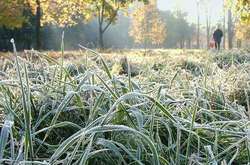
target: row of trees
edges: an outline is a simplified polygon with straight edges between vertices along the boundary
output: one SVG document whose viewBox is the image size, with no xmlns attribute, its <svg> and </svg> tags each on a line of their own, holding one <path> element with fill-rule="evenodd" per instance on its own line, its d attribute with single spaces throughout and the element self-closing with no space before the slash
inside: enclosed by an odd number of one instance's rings
<svg viewBox="0 0 250 165">
<path fill-rule="evenodd" d="M 189 42 L 190 45 L 195 28 L 194 26 L 190 26 L 186 20 L 186 14 L 179 11 L 173 13 L 169 12 L 161 12 L 157 10 L 156 0 L 150 1 L 146 4 L 145 1 L 134 3 L 132 8 L 128 6 L 134 1 L 127 3 L 118 8 L 109 6 L 111 3 L 107 1 L 92 2 L 88 0 L 89 6 L 91 3 L 93 8 L 90 11 L 89 7 L 84 6 L 85 9 L 84 14 L 79 14 L 83 7 L 73 6 L 80 3 L 81 2 L 74 3 L 71 1 L 67 1 L 72 3 L 62 3 L 58 0 L 51 3 L 45 1 L 38 1 L 38 5 L 33 1 L 23 4 L 21 2 L 18 11 L 22 10 L 27 12 L 17 14 L 21 16 L 13 15 L 13 20 L 17 20 L 20 22 L 13 22 L 9 20 L 0 20 L 2 27 L 0 30 L 0 49 L 9 44 L 9 38 L 14 37 L 18 41 L 20 41 L 19 46 L 21 48 L 30 48 L 31 43 L 35 42 L 36 48 L 41 48 L 41 41 L 43 49 L 58 49 L 58 42 L 62 30 L 66 31 L 67 42 L 73 49 L 72 45 L 82 41 L 88 41 L 92 47 L 97 47 L 97 45 L 104 47 L 104 41 L 103 34 L 106 32 L 105 40 L 107 40 L 106 46 L 109 47 L 115 46 L 120 48 L 131 47 L 134 41 L 139 46 L 143 45 L 145 47 L 162 45 L 162 46 L 170 48 L 183 47 L 185 42 Z M 3 4 L 11 6 L 6 11 L 10 11 L 11 7 L 15 4 L 8 0 Z M 6 13 L 0 12 L 2 16 L 7 15 Z M 2 43 L 1 38 L 6 38 Z M 95 42 L 99 38 L 98 44 Z M 73 8 L 68 9 L 69 5 Z M 113 28 L 109 28 L 112 24 Z M 81 1 L 82 3 L 88 1 Z M 95 30 L 97 26 L 99 28 Z M 133 17 L 128 17 L 129 15 Z"/>
<path fill-rule="evenodd" d="M 236 39 L 238 48 L 239 47 L 241 47 L 241 41 L 250 39 L 249 34 L 249 29 L 250 25 L 249 21 L 250 1 L 248 0 L 224 0 L 223 5 L 223 13 L 222 15 L 223 17 L 221 21 L 220 26 L 224 32 L 223 42 L 223 46 L 225 49 L 226 45 L 230 50 L 233 46 L 233 42 L 234 38 Z M 200 48 L 200 17 L 203 13 L 204 15 L 206 19 L 206 43 L 208 49 L 209 47 L 209 43 L 212 31 L 211 20 L 211 16 L 213 7 L 210 0 L 197 0 L 197 48 Z M 229 42 L 226 42 L 226 38 L 227 40 Z M 203 12 L 202 14 L 201 12 L 202 10 Z"/>
<path fill-rule="evenodd" d="M 108 46 L 115 46 L 120 44 L 124 47 L 131 47 L 132 37 L 134 42 L 145 47 L 160 45 L 164 47 L 181 48 L 185 47 L 192 48 L 196 39 L 196 47 L 200 48 L 200 41 L 203 36 L 207 36 L 205 40 L 208 47 L 212 28 L 210 19 L 209 1 L 205 0 L 198 1 L 203 4 L 206 18 L 206 24 L 204 32 L 200 27 L 199 19 L 200 15 L 198 11 L 198 25 L 190 24 L 186 21 L 186 14 L 180 11 L 170 12 L 161 12 L 157 10 L 156 0 L 97 0 L 7 0 L 0 0 L 0 48 L 5 43 L 1 41 L 2 36 L 19 38 L 25 44 L 30 45 L 35 37 L 35 46 L 37 49 L 50 47 L 45 47 L 43 41 L 49 38 L 47 42 L 52 43 L 51 38 L 58 38 L 59 34 L 58 29 L 68 31 L 70 40 L 76 40 L 81 41 L 83 37 L 91 43 L 95 48 L 97 45 L 96 41 L 98 37 L 98 45 L 102 48 L 104 47 L 104 33 L 108 33 L 105 38 L 110 42 Z M 225 4 L 228 14 L 228 38 L 231 43 L 234 24 L 237 27 L 235 31 L 236 37 L 240 40 L 249 39 L 249 0 L 227 0 Z M 234 15 L 238 15 L 241 17 L 232 20 L 232 11 L 236 11 Z M 126 15 L 132 13 L 132 23 Z M 131 4 L 137 4 L 136 8 L 131 8 Z M 117 22 L 117 25 L 110 29 L 109 27 Z M 226 30 L 224 22 L 223 30 Z M 92 30 L 97 26 L 97 30 Z M 30 47 L 25 45 L 21 47 Z M 116 39 L 119 35 L 120 39 Z"/>
<path fill-rule="evenodd" d="M 32 24 L 32 26 L 35 26 L 36 40 L 36 48 L 39 49 L 41 48 L 41 26 L 48 24 L 54 24 L 64 28 L 75 25 L 81 21 L 85 21 L 86 22 L 94 18 L 98 18 L 99 40 L 100 47 L 104 47 L 103 38 L 103 34 L 105 33 L 112 23 L 116 23 L 118 12 L 126 12 L 130 4 L 134 2 L 134 0 L 74 0 L 1 0 L 0 5 L 0 25 L 9 28 L 19 28 L 27 24 Z M 148 0 L 138 0 L 145 2 Z"/>
<path fill-rule="evenodd" d="M 200 7 L 204 12 L 206 20 L 205 30 L 206 42 L 206 47 L 209 49 L 210 42 L 212 34 L 212 30 L 216 28 L 211 26 L 211 18 L 212 8 L 211 1 L 207 0 L 197 0 L 197 21 L 196 34 L 195 31 L 195 25 L 189 25 L 185 18 L 186 14 L 178 10 L 174 14 L 174 18 L 169 18 L 166 12 L 161 15 L 157 8 L 157 0 L 152 0 L 149 4 L 137 9 L 133 16 L 132 28 L 131 29 L 130 34 L 134 39 L 136 43 L 143 43 L 145 47 L 149 44 L 157 45 L 162 44 L 169 36 L 173 41 L 174 39 L 170 37 L 174 34 L 175 40 L 178 40 L 180 49 L 184 47 L 185 44 L 189 49 L 191 46 L 195 35 L 197 38 L 196 48 L 200 48 L 200 39 L 201 35 L 200 22 Z M 241 48 L 241 40 L 249 40 L 250 30 L 250 0 L 224 0 L 223 13 L 223 30 L 226 34 L 226 9 L 228 14 L 227 19 L 227 35 L 224 34 L 223 43 L 224 49 L 226 44 L 226 35 L 228 40 L 228 47 L 230 50 L 233 46 L 233 37 L 235 36 L 237 40 L 237 46 Z M 173 33 L 173 31 L 167 32 L 169 31 L 168 27 L 169 25 L 173 27 L 173 24 L 176 32 L 178 33 Z M 235 11 L 233 16 L 232 11 Z"/>
<path fill-rule="evenodd" d="M 183 12 L 178 9 L 172 12 L 168 11 L 158 11 L 156 7 L 157 6 L 147 5 L 136 10 L 133 15 L 132 24 L 130 28 L 130 33 L 129 31 L 130 36 L 134 38 L 135 42 L 146 47 L 156 47 L 158 46 L 166 48 L 196 48 L 195 38 L 196 36 L 196 28 L 197 28 L 195 24 L 190 24 L 187 20 L 187 13 Z M 203 28 L 201 29 L 200 36 L 201 39 L 205 36 Z"/>
</svg>

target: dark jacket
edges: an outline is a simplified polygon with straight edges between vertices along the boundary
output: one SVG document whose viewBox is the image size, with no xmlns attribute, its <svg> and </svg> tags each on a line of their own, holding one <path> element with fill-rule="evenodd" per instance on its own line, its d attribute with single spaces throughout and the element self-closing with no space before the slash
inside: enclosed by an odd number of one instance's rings
<svg viewBox="0 0 250 165">
<path fill-rule="evenodd" d="M 222 30 L 218 29 L 214 31 L 216 32 L 213 33 L 213 38 L 216 42 L 220 42 L 222 37 L 223 37 L 223 33 Z"/>
</svg>

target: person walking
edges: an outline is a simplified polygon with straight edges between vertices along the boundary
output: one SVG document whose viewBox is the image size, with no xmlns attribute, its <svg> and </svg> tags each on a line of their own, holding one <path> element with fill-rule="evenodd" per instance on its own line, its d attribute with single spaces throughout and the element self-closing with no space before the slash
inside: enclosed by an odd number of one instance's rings
<svg viewBox="0 0 250 165">
<path fill-rule="evenodd" d="M 214 31 L 213 35 L 214 43 L 215 41 L 215 46 L 216 50 L 220 50 L 220 46 L 222 37 L 223 37 L 223 33 L 221 29 L 220 29 L 218 25 L 218 28 Z"/>
</svg>

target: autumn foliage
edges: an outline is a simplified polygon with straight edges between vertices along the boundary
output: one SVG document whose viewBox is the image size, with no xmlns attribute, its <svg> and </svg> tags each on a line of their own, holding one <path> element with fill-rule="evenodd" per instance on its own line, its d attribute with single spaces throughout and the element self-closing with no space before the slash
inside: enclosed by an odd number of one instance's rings
<svg viewBox="0 0 250 165">
<path fill-rule="evenodd" d="M 161 18 L 158 10 L 154 3 L 151 3 L 144 5 L 136 10 L 132 15 L 133 19 L 132 25 L 130 30 L 130 34 L 134 39 L 135 43 L 145 44 L 143 45 L 145 46 L 148 44 L 159 45 L 164 42 L 164 41 L 166 37 L 166 27 Z"/>
<path fill-rule="evenodd" d="M 18 28 L 22 27 L 23 23 L 26 19 L 24 15 L 23 17 L 24 5 L 24 1 L 22 0 L 1 0 L 0 3 L 0 26 L 4 26 L 8 28 Z"/>
<path fill-rule="evenodd" d="M 237 11 L 240 13 L 240 17 L 242 22 L 249 25 L 250 23 L 250 0 L 238 0 L 236 6 Z"/>
</svg>

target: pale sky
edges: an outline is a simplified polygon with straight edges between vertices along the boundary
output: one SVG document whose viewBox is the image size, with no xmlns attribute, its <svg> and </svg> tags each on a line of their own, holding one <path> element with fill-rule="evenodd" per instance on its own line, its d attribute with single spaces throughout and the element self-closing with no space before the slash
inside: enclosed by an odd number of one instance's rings
<svg viewBox="0 0 250 165">
<path fill-rule="evenodd" d="M 197 17 L 197 5 L 196 1 L 198 0 L 158 0 L 158 8 L 161 10 L 170 10 L 172 11 L 178 8 L 188 13 L 188 21 L 191 22 L 196 23 Z M 223 15 L 223 0 L 199 0 L 207 3 L 210 9 L 212 24 L 215 24 L 220 23 L 221 19 Z M 200 9 L 201 24 L 205 24 L 205 9 L 204 5 L 201 4 Z"/>
</svg>

